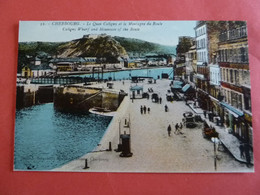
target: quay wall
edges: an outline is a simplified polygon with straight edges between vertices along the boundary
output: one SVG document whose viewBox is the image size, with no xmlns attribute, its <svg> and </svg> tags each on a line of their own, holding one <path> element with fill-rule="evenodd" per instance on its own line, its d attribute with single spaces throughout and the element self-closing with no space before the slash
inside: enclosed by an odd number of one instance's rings
<svg viewBox="0 0 260 195">
<path fill-rule="evenodd" d="M 124 95 L 119 93 L 107 91 L 103 91 L 103 89 L 99 88 L 86 87 L 78 86 L 58 86 L 54 88 L 54 106 L 57 110 L 64 111 L 86 112 L 87 111 L 91 108 L 96 107 L 106 108 L 113 111 L 117 110 L 120 104 L 123 99 Z"/>
<path fill-rule="evenodd" d="M 43 86 L 28 84 L 25 84 L 21 85 L 17 85 L 16 102 L 16 108 L 20 109 L 25 107 L 29 107 L 38 104 L 53 102 L 53 86 Z"/>
</svg>

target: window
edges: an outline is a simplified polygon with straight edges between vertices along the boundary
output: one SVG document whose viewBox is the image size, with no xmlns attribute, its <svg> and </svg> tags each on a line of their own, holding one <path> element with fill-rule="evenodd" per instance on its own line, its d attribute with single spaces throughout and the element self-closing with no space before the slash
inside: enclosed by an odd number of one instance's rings
<svg viewBox="0 0 260 195">
<path fill-rule="evenodd" d="M 230 62 L 234 62 L 233 49 L 230 49 Z"/>
<path fill-rule="evenodd" d="M 246 47 L 245 50 L 245 62 L 248 62 L 248 47 Z"/>
<path fill-rule="evenodd" d="M 228 91 L 228 103 L 231 104 L 231 93 L 232 92 Z"/>
<path fill-rule="evenodd" d="M 234 72 L 235 84 L 238 85 L 239 83 L 239 79 L 238 70 L 234 70 Z"/>
<path fill-rule="evenodd" d="M 237 100 L 238 102 L 237 98 L 238 99 L 237 95 L 238 97 L 237 93 L 233 92 L 231 92 L 232 100 L 231 104 L 232 102 L 232 106 L 236 107 L 237 109 Z"/>
<path fill-rule="evenodd" d="M 230 82 L 233 83 L 234 82 L 233 77 L 233 70 L 230 70 Z"/>
<path fill-rule="evenodd" d="M 224 70 L 222 67 L 221 72 L 221 78 L 222 76 L 221 80 L 224 81 L 225 81 L 225 77 Z"/>
<path fill-rule="evenodd" d="M 238 95 L 238 103 L 237 108 L 241 110 L 242 110 L 242 95 Z"/>
<path fill-rule="evenodd" d="M 226 81 L 227 82 L 229 82 L 229 78 L 228 69 L 225 69 Z"/>
<path fill-rule="evenodd" d="M 230 49 L 228 49 L 227 52 L 227 62 L 230 62 L 231 61 L 230 57 L 231 57 L 230 53 Z"/>
</svg>

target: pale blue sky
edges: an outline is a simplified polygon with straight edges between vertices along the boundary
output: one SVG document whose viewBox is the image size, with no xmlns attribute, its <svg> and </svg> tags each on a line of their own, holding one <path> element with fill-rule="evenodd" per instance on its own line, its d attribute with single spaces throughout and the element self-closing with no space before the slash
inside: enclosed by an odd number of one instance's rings
<svg viewBox="0 0 260 195">
<path fill-rule="evenodd" d="M 178 45 L 178 36 L 190 36 L 194 37 L 195 34 L 194 29 L 196 21 L 20 21 L 19 30 L 19 42 L 40 41 L 57 42 L 68 41 L 80 38 L 84 35 L 89 34 L 98 34 L 105 33 L 109 35 L 140 39 L 151 42 L 158 43 L 165 45 Z M 114 31 L 105 31 L 101 28 L 111 29 Z M 139 31 L 130 31 L 131 28 L 138 29 L 139 27 Z M 65 25 L 59 22 L 73 22 L 74 24 L 69 23 L 65 24 Z M 129 31 L 123 31 L 126 27 Z"/>
</svg>

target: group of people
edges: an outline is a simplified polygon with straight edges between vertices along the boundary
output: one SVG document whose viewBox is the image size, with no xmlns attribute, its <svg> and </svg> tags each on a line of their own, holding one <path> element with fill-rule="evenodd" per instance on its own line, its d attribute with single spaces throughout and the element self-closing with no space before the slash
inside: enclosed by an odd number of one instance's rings
<svg viewBox="0 0 260 195">
<path fill-rule="evenodd" d="M 153 89 L 152 88 L 148 88 L 148 92 L 152 93 L 153 91 Z"/>
<path fill-rule="evenodd" d="M 180 134 L 183 126 L 182 122 L 179 123 L 181 124 L 176 123 L 175 128 L 174 134 Z M 169 124 L 167 129 L 168 133 L 169 138 L 171 135 L 171 133 L 172 129 L 170 124 Z"/>
<path fill-rule="evenodd" d="M 180 124 L 176 123 L 175 128 L 175 132 L 173 133 L 177 134 L 180 134 L 183 127 L 183 125 L 181 121 Z"/>
<path fill-rule="evenodd" d="M 141 114 L 146 114 L 146 110 L 149 115 L 150 113 L 150 107 L 146 107 L 145 104 L 143 107 L 141 104 L 140 110 Z"/>
</svg>

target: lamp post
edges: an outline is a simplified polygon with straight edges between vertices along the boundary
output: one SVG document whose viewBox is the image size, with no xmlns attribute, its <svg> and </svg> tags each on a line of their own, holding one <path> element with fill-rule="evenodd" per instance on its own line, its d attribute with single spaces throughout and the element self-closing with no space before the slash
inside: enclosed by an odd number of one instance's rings
<svg viewBox="0 0 260 195">
<path fill-rule="evenodd" d="M 213 142 L 214 152 L 214 167 L 216 172 L 217 168 L 217 159 L 216 148 L 216 144 L 220 143 L 219 142 L 219 139 L 216 137 L 212 137 L 211 140 Z"/>
<path fill-rule="evenodd" d="M 121 139 L 120 140 L 121 130 L 121 121 L 119 117 L 118 121 L 119 125 L 119 143 L 120 145 L 120 141 Z"/>
</svg>

